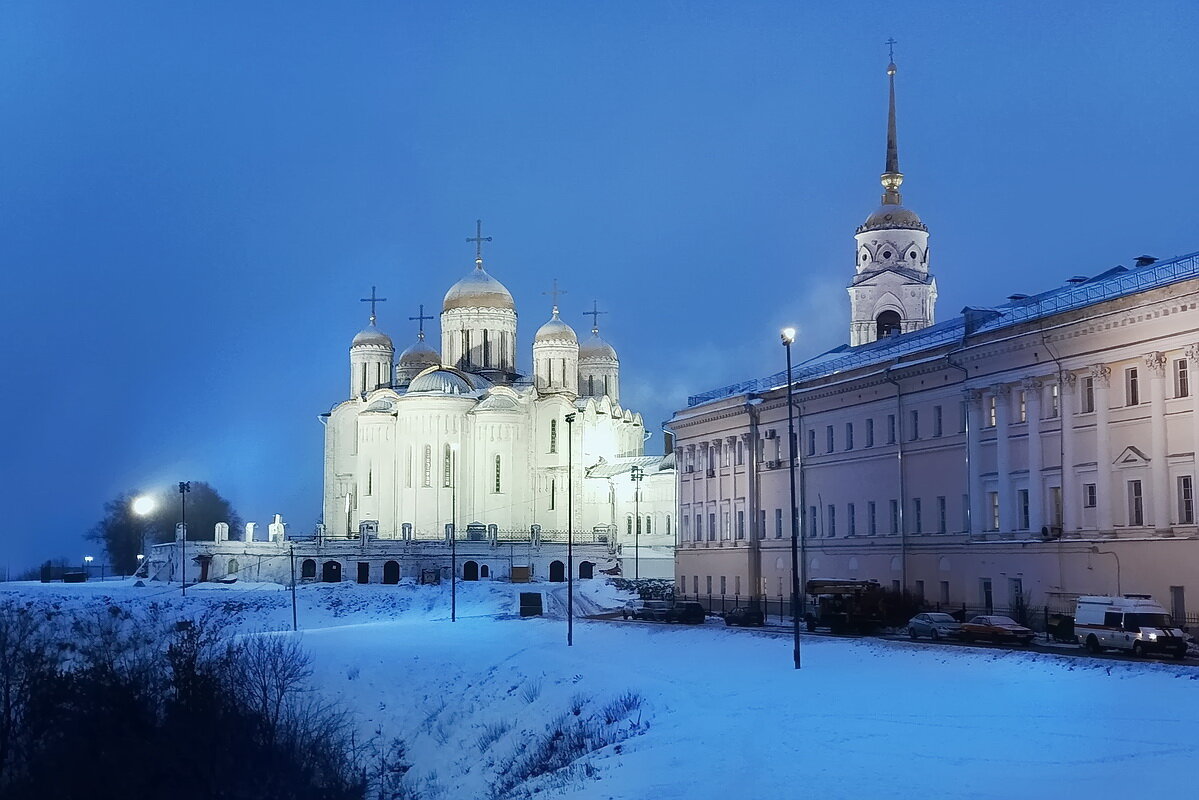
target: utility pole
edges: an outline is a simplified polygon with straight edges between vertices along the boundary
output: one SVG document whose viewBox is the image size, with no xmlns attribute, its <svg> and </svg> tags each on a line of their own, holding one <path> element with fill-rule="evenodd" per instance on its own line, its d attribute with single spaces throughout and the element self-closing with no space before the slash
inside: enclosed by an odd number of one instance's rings
<svg viewBox="0 0 1199 800">
<path fill-rule="evenodd" d="M 631 470 L 631 479 L 634 483 L 635 493 L 635 521 L 634 530 L 635 580 L 639 580 L 639 536 L 642 526 L 642 522 L 639 511 L 640 483 L 644 476 L 644 470 L 639 466 L 634 465 Z"/>
<path fill-rule="evenodd" d="M 791 589 L 793 625 L 793 649 L 794 669 L 800 669 L 800 569 L 799 542 L 800 536 L 799 513 L 796 501 L 796 460 L 797 440 L 795 432 L 793 399 L 791 346 L 794 341 L 796 333 L 795 328 L 786 328 L 781 333 L 782 342 L 786 351 L 787 379 L 787 388 L 786 395 L 788 415 L 789 455 L 789 479 L 792 535 L 791 540 L 792 584 Z"/>
<path fill-rule="evenodd" d="M 297 619 L 296 577 L 295 571 L 294 548 L 294 542 L 290 546 L 291 586 L 291 594 L 293 617 L 293 632 L 298 630 Z"/>
</svg>

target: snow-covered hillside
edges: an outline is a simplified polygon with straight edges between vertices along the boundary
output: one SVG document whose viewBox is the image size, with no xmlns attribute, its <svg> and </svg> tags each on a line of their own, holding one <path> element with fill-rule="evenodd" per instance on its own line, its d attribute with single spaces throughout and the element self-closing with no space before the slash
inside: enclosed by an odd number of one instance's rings
<svg viewBox="0 0 1199 800">
<path fill-rule="evenodd" d="M 692 627 L 577 621 L 574 646 L 567 649 L 562 619 L 517 619 L 513 585 L 464 584 L 459 591 L 459 622 L 449 623 L 448 587 L 304 586 L 299 590 L 301 639 L 312 655 L 317 686 L 353 707 L 364 735 L 399 737 L 407 743 L 408 783 L 426 798 L 476 798 L 547 790 L 551 796 L 669 800 L 739 797 L 1103 797 L 1190 792 L 1199 755 L 1199 671 L 1169 662 L 1096 662 L 1023 652 L 940 647 L 874 640 L 808 639 L 801 672 L 791 669 L 789 640 L 712 624 Z M 291 628 L 290 594 L 271 585 L 191 588 L 184 607 L 176 591 L 112 584 L 75 587 L 5 584 L 0 595 L 63 604 L 167 602 L 191 613 L 215 604 L 238 617 L 244 630 Z M 620 595 L 591 581 L 583 607 L 619 605 Z"/>
</svg>

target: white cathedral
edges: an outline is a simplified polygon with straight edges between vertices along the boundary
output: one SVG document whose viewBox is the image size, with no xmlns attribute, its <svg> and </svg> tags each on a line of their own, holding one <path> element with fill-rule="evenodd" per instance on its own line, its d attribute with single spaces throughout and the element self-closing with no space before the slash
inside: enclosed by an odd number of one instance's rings
<svg viewBox="0 0 1199 800">
<path fill-rule="evenodd" d="M 488 543 L 492 548 L 540 545 L 544 569 L 530 564 L 534 577 L 560 579 L 553 546 L 573 531 L 574 542 L 602 545 L 608 557 L 587 556 L 593 568 L 619 569 L 626 577 L 668 577 L 673 574 L 674 456 L 645 456 L 646 431 L 641 415 L 620 406 L 620 362 L 593 322 L 590 337 L 581 343 L 572 327 L 561 319 L 557 303 L 532 340 L 532 376 L 519 372 L 516 304 L 508 289 L 484 269 L 479 231 L 474 268 L 446 292 L 441 310 L 441 353 L 425 342 L 423 308 L 417 340 L 396 358 L 392 339 L 376 326 L 373 292 L 370 325 L 355 336 L 349 350 L 349 396 L 321 418 L 325 426 L 323 540 L 352 539 L 409 542 L 447 542 L 455 530 L 460 540 Z M 510 565 L 489 564 L 488 575 L 510 575 Z"/>
</svg>

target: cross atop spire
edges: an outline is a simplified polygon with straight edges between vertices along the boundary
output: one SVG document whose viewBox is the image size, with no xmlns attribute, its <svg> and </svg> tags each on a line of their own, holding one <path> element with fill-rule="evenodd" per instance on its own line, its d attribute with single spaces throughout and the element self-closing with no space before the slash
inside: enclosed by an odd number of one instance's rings
<svg viewBox="0 0 1199 800">
<path fill-rule="evenodd" d="M 895 85 L 895 76 L 897 69 L 893 59 L 893 47 L 896 42 L 892 37 L 887 42 L 891 59 L 887 68 L 889 83 L 889 105 L 887 129 L 886 163 L 885 170 L 880 179 L 885 191 L 882 200 L 883 205 L 901 205 L 902 199 L 898 190 L 903 181 L 903 175 L 899 169 L 897 138 Z"/>
<path fill-rule="evenodd" d="M 372 285 L 372 293 L 370 298 L 364 298 L 360 299 L 360 302 L 368 302 L 371 304 L 370 325 L 374 327 L 376 320 L 376 304 L 379 302 L 385 302 L 387 298 L 378 298 L 376 294 L 376 287 Z"/>
<path fill-rule="evenodd" d="M 423 341 L 425 337 L 423 329 L 423 322 L 426 320 L 432 320 L 435 318 L 431 315 L 424 315 L 423 310 L 423 304 L 419 304 L 418 316 L 413 317 L 409 317 L 409 321 L 418 321 L 419 328 L 418 331 L 418 338 Z"/>
<path fill-rule="evenodd" d="M 598 336 L 598 316 L 609 313 L 607 311 L 598 311 L 598 301 L 593 300 L 593 310 L 583 312 L 584 316 L 593 316 L 592 333 Z"/>
<path fill-rule="evenodd" d="M 483 237 L 481 230 L 481 220 L 476 220 L 476 237 L 466 237 L 467 242 L 474 242 L 476 245 L 476 265 L 481 267 L 482 261 L 482 242 L 492 242 L 493 236 Z"/>
<path fill-rule="evenodd" d="M 557 278 L 553 278 L 552 290 L 541 294 L 551 296 L 553 300 L 553 315 L 557 315 L 559 313 L 558 306 L 558 298 L 559 296 L 567 293 L 566 290 L 559 290 L 558 285 Z"/>
</svg>

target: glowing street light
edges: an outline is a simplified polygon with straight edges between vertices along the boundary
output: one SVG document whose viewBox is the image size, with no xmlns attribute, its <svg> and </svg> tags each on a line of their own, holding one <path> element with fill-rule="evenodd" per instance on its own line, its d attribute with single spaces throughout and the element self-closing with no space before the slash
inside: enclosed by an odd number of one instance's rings
<svg viewBox="0 0 1199 800">
<path fill-rule="evenodd" d="M 791 546 L 792 580 L 791 592 L 793 623 L 793 657 L 795 670 L 800 668 L 800 595 L 801 587 L 799 570 L 801 560 L 799 551 L 800 545 L 799 514 L 796 495 L 796 459 L 797 441 L 795 432 L 794 415 L 791 347 L 796 337 L 796 328 L 788 327 L 781 330 L 781 338 L 786 354 L 788 428 L 789 440 L 789 479 L 791 522 Z"/>
<path fill-rule="evenodd" d="M 149 495 L 141 495 L 133 500 L 132 505 L 132 509 L 135 514 L 139 516 L 147 516 L 152 513 L 156 507 L 156 503 L 153 497 Z"/>
</svg>

